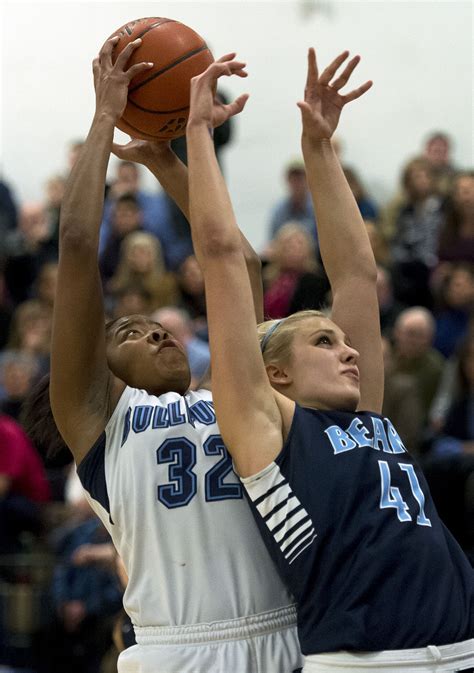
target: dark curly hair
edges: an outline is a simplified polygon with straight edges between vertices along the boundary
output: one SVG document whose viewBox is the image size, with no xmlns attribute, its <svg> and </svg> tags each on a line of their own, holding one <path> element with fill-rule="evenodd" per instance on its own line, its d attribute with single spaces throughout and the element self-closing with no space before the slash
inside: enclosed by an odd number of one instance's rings
<svg viewBox="0 0 474 673">
<path fill-rule="evenodd" d="M 23 403 L 19 420 L 28 435 L 38 450 L 47 460 L 64 464 L 70 463 L 72 459 L 72 454 L 59 432 L 55 423 L 51 407 L 49 393 L 50 375 L 46 374 L 33 387 Z"/>
</svg>

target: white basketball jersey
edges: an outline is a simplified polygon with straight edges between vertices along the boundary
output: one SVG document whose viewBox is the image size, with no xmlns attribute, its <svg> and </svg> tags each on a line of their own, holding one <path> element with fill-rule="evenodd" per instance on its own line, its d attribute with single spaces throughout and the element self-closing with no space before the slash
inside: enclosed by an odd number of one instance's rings
<svg viewBox="0 0 474 673">
<path fill-rule="evenodd" d="M 118 552 L 124 562 L 129 579 L 123 605 L 136 626 L 182 625 L 233 619 L 280 608 L 293 602 L 281 581 L 263 543 L 219 433 L 209 391 L 190 392 L 183 397 L 175 392 L 153 397 L 144 391 L 127 387 L 106 427 L 105 431 L 79 466 L 78 472 L 93 508 L 109 531 Z"/>
</svg>

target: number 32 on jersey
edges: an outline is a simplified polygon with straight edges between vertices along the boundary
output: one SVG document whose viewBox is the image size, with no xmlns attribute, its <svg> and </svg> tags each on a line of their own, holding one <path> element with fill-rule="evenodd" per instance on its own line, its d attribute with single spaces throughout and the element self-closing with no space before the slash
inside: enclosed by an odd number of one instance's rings
<svg viewBox="0 0 474 673">
<path fill-rule="evenodd" d="M 188 505 L 196 494 L 198 489 L 197 476 L 193 470 L 196 464 L 197 454 L 197 446 L 186 437 L 169 438 L 156 450 L 157 464 L 169 464 L 168 473 L 169 483 L 158 486 L 158 500 L 168 508 L 176 508 Z M 242 488 L 240 483 L 230 483 L 225 479 L 232 471 L 232 462 L 220 435 L 210 435 L 201 448 L 206 456 L 221 456 L 221 459 L 206 472 L 204 487 L 205 497 L 207 502 L 231 499 L 242 498 Z"/>
</svg>

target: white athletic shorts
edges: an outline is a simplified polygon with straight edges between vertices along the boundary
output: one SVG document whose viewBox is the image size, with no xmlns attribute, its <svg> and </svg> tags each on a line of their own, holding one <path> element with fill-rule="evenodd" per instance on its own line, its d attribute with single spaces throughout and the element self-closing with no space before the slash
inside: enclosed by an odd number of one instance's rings
<svg viewBox="0 0 474 673">
<path fill-rule="evenodd" d="M 440 646 L 429 646 L 424 648 L 362 653 L 354 653 L 344 652 L 313 655 L 305 657 L 303 673 L 374 673 L 378 671 L 385 673 L 452 673 L 462 671 L 474 673 L 474 638 L 460 643 Z"/>
<path fill-rule="evenodd" d="M 303 661 L 297 637 L 295 608 L 291 606 L 273 611 L 238 619 L 190 626 L 168 627 L 135 627 L 137 645 L 130 647 L 120 654 L 118 662 L 118 673 L 292 673 L 302 667 Z"/>
</svg>

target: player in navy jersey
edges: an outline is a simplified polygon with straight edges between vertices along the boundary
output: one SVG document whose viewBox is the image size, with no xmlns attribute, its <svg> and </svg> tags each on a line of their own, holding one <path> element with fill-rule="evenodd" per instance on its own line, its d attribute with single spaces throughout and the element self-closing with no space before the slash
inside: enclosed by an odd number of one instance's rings
<svg viewBox="0 0 474 673">
<path fill-rule="evenodd" d="M 356 56 L 347 62 L 348 52 L 342 53 L 319 75 L 314 49 L 309 49 L 305 99 L 298 104 L 302 117 L 302 149 L 316 214 L 321 253 L 333 294 L 331 318 L 312 310 L 262 324 L 256 331 L 251 306 L 251 293 L 230 198 L 216 160 L 209 132 L 213 120 L 212 93 L 220 76 L 241 75 L 246 65 L 236 60 L 212 64 L 204 74 L 192 80 L 190 117 L 187 128 L 191 223 L 196 253 L 204 273 L 211 351 L 213 397 L 221 432 L 240 474 L 262 535 L 280 573 L 297 599 L 299 637 L 305 659 L 304 671 L 468 671 L 474 664 L 474 575 L 466 557 L 437 515 L 424 477 L 389 420 L 382 417 L 383 366 L 376 288 L 376 266 L 365 227 L 331 143 L 343 106 L 364 94 L 372 86 L 370 80 L 347 94 L 341 94 L 360 58 Z"/>
<path fill-rule="evenodd" d="M 137 643 L 120 654 L 119 673 L 293 673 L 301 664 L 293 600 L 278 575 L 267 553 L 219 433 L 209 390 L 188 391 L 190 374 L 184 347 L 148 316 L 125 316 L 106 325 L 97 256 L 107 166 L 113 146 L 114 126 L 124 110 L 130 80 L 151 65 L 142 63 L 128 67 L 128 60 L 141 41 L 131 42 L 112 63 L 112 53 L 118 37 L 107 41 L 93 65 L 96 96 L 96 109 L 91 128 L 70 177 L 61 211 L 58 288 L 54 306 L 51 365 L 50 396 L 55 423 L 73 454 L 91 506 L 104 523 L 125 566 L 128 581 L 123 604 L 132 621 Z M 116 152 L 148 166 L 187 215 L 188 209 L 187 169 L 166 145 L 135 141 Z M 227 105 L 215 104 L 215 126 L 243 109 L 243 98 Z"/>
</svg>

